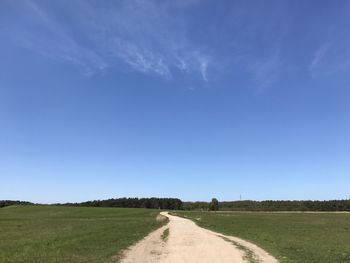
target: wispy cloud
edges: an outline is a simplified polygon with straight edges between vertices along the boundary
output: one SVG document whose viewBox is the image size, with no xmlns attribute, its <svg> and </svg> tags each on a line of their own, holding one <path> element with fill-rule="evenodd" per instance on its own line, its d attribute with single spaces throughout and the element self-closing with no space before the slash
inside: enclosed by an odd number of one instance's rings
<svg viewBox="0 0 350 263">
<path fill-rule="evenodd" d="M 169 78 L 171 74 L 168 64 L 166 64 L 164 57 L 160 54 L 155 54 L 149 50 L 143 50 L 142 47 L 137 46 L 131 42 L 124 41 L 118 38 L 116 38 L 109 48 L 111 54 L 115 57 L 120 59 L 129 65 L 136 70 L 143 72 L 152 72 L 168 78 Z"/>
<path fill-rule="evenodd" d="M 19 30 L 19 34 L 13 36 L 14 41 L 18 44 L 37 52 L 46 57 L 49 58 L 73 64 L 79 67 L 85 75 L 89 75 L 98 70 L 102 70 L 107 67 L 107 63 L 103 57 L 93 50 L 82 45 L 56 20 L 49 15 L 44 9 L 34 2 L 30 1 L 25 1 L 29 11 L 29 18 L 31 23 L 34 23 L 33 27 L 28 29 L 27 25 L 19 24 L 17 30 Z M 26 20 L 21 21 L 26 23 Z"/>
<path fill-rule="evenodd" d="M 330 43 L 324 43 L 315 53 L 311 63 L 310 66 L 310 70 L 312 71 L 318 67 L 322 62 L 326 54 L 329 50 L 331 46 Z"/>
<path fill-rule="evenodd" d="M 50 58 L 75 64 L 81 68 L 87 75 L 106 68 L 110 66 L 126 64 L 130 70 L 154 74 L 170 79 L 176 70 L 184 74 L 197 74 L 204 81 L 208 80 L 207 72 L 210 62 L 202 47 L 192 43 L 187 36 L 187 22 L 184 18 L 174 19 L 171 14 L 195 2 L 181 1 L 164 1 L 160 2 L 131 0 L 114 2 L 104 5 L 98 5 L 98 2 L 88 1 L 77 1 L 67 4 L 72 10 L 65 10 L 63 15 L 55 12 L 54 7 L 36 1 L 28 0 L 26 13 L 27 19 L 20 20 L 12 36 L 17 43 Z M 80 10 L 79 14 L 71 11 Z M 70 24 L 65 20 L 75 23 Z"/>
<path fill-rule="evenodd" d="M 315 52 L 312 60 L 309 67 L 310 74 L 314 77 L 322 75 L 328 75 L 345 72 L 348 72 L 350 68 L 350 49 L 346 43 L 339 44 L 334 43 L 326 42 L 320 46 Z"/>
<path fill-rule="evenodd" d="M 277 80 L 278 76 L 279 75 L 281 66 L 280 53 L 279 49 L 275 51 L 270 55 L 253 63 L 251 63 L 250 68 L 251 71 L 253 75 L 255 81 L 259 84 L 260 88 L 264 88 L 267 87 Z"/>
<path fill-rule="evenodd" d="M 16 43 L 53 60 L 75 65 L 86 75 L 109 69 L 113 70 L 130 71 L 156 75 L 166 79 L 171 79 L 182 76 L 185 81 L 195 83 L 199 80 L 209 82 L 221 74 L 232 75 L 247 74 L 247 84 L 253 79 L 257 87 L 266 87 L 273 84 L 279 77 L 282 60 L 280 55 L 282 47 L 279 35 L 270 33 L 270 28 L 279 22 L 283 15 L 266 22 L 266 16 L 260 15 L 260 8 L 255 7 L 256 21 L 248 19 L 252 13 L 251 5 L 236 4 L 228 5 L 233 11 L 227 12 L 220 8 L 223 16 L 213 15 L 209 12 L 215 5 L 196 0 L 170 0 L 158 1 L 124 0 L 116 1 L 70 0 L 54 1 L 26 0 L 23 5 L 13 4 L 17 11 L 11 16 L 19 18 L 11 20 L 9 31 L 12 38 Z M 321 52 L 313 63 L 315 68 L 322 58 Z M 197 18 L 198 10 L 204 11 L 207 17 Z"/>
<path fill-rule="evenodd" d="M 200 63 L 200 71 L 203 79 L 206 81 L 208 80 L 207 76 L 208 62 L 207 60 L 202 60 Z"/>
</svg>

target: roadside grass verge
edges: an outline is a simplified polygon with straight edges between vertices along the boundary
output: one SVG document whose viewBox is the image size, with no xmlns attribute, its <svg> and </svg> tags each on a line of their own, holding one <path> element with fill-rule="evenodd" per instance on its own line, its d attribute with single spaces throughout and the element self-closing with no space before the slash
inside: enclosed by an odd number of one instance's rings
<svg viewBox="0 0 350 263">
<path fill-rule="evenodd" d="M 166 228 L 163 232 L 161 236 L 161 238 L 165 243 L 167 241 L 169 234 L 169 228 Z"/>
<path fill-rule="evenodd" d="M 18 206 L 0 209 L 0 263 L 28 263 L 75 262 L 115 262 L 119 253 L 157 228 L 166 223 L 166 220 L 156 221 L 158 210 L 142 209 L 114 208 L 65 207 L 43 206 Z"/>
<path fill-rule="evenodd" d="M 241 238 L 251 242 L 261 247 L 274 256 L 282 263 L 341 263 L 350 262 L 350 214 L 341 213 L 256 213 L 198 212 L 185 212 L 179 211 L 173 214 L 185 217 L 194 220 L 199 226 L 210 229 L 217 232 Z"/>
<path fill-rule="evenodd" d="M 220 237 L 226 241 L 233 244 L 235 246 L 239 249 L 243 251 L 244 253 L 244 259 L 249 263 L 259 263 L 261 262 L 254 253 L 253 251 L 248 248 L 237 242 L 227 238 L 223 236 L 218 236 Z"/>
</svg>

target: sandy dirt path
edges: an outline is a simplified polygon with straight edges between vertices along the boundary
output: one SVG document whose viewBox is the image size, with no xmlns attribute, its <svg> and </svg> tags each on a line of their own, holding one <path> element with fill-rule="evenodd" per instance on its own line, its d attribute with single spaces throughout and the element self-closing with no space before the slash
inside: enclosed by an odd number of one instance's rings
<svg viewBox="0 0 350 263">
<path fill-rule="evenodd" d="M 126 263 L 193 263 L 199 262 L 204 263 L 224 263 L 228 262 L 233 263 L 249 262 L 256 263 L 274 263 L 278 261 L 260 248 L 253 244 L 238 238 L 227 236 L 208 230 L 202 228 L 198 226 L 191 220 L 171 215 L 166 212 L 160 214 L 169 218 L 169 223 L 153 232 L 135 245 L 131 247 L 123 254 L 121 262 Z"/>
</svg>

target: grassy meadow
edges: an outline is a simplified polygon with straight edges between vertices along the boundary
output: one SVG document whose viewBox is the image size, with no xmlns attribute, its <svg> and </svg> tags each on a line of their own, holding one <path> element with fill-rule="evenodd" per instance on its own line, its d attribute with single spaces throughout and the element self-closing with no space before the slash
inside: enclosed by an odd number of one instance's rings
<svg viewBox="0 0 350 263">
<path fill-rule="evenodd" d="M 58 262 L 72 263 L 85 262 L 118 262 L 118 253 L 146 235 L 151 231 L 159 227 L 164 223 L 156 220 L 157 211 L 148 209 L 106 208 L 35 206 L 11 206 L 0 209 L 0 262 L 5 263 Z"/>
<path fill-rule="evenodd" d="M 199 225 L 206 228 L 229 235 L 236 236 L 254 243 L 258 245 L 276 257 L 282 263 L 335 263 L 350 262 L 350 213 L 242 213 L 220 212 L 177 212 L 175 214 L 192 219 Z"/>
</svg>

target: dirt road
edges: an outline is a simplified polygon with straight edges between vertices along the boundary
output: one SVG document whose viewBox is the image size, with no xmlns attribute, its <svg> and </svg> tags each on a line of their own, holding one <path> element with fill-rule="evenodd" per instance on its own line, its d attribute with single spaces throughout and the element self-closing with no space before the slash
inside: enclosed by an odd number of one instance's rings
<svg viewBox="0 0 350 263">
<path fill-rule="evenodd" d="M 169 223 L 161 228 L 151 233 L 145 238 L 135 245 L 131 247 L 125 252 L 121 261 L 123 263 L 192 263 L 196 262 L 205 263 L 223 263 L 227 262 L 234 263 L 246 262 L 257 263 L 275 263 L 277 260 L 255 245 L 238 238 L 227 236 L 204 229 L 198 226 L 190 220 L 170 215 L 165 212 L 160 213 L 169 218 Z"/>
</svg>

